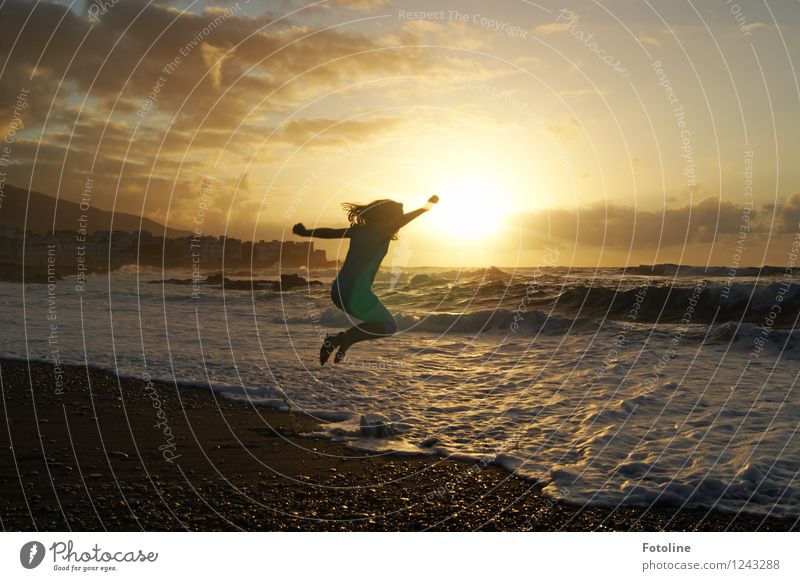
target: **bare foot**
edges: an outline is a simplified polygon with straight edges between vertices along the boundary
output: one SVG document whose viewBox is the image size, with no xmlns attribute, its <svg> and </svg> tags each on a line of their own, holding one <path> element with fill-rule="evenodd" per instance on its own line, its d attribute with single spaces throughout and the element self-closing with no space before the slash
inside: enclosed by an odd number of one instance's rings
<svg viewBox="0 0 800 581">
<path fill-rule="evenodd" d="M 338 346 L 339 346 L 338 335 L 327 335 L 324 340 L 322 345 L 320 349 L 320 365 L 323 367 Z"/>
</svg>

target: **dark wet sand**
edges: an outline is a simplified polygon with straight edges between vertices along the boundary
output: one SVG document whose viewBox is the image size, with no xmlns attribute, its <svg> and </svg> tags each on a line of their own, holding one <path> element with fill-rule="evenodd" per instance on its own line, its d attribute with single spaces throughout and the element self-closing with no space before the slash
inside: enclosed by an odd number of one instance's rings
<svg viewBox="0 0 800 581">
<path fill-rule="evenodd" d="M 63 393 L 57 393 L 52 365 L 0 360 L 2 399 L 0 408 L 0 525 L 3 530 L 389 530 L 550 530 L 735 530 L 739 531 L 799 529 L 795 521 L 662 506 L 651 508 L 587 508 L 548 501 L 535 485 L 494 467 L 448 460 L 391 455 L 366 455 L 325 440 L 299 436 L 315 425 L 311 418 L 220 400 L 209 390 L 176 390 L 175 385 L 157 384 L 150 388 L 140 379 L 118 379 L 115 375 L 94 369 L 63 367 Z M 163 411 L 159 420 L 156 400 Z"/>
</svg>

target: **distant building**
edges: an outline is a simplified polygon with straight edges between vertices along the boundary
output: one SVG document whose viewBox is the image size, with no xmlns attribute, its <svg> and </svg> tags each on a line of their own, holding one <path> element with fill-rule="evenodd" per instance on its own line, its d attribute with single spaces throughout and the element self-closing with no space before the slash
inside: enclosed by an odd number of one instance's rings
<svg viewBox="0 0 800 581">
<path fill-rule="evenodd" d="M 0 263 L 21 264 L 24 260 L 34 265 L 47 261 L 48 251 L 55 244 L 59 266 L 69 270 L 79 256 L 83 264 L 101 269 L 139 262 L 146 265 L 188 266 L 199 264 L 202 269 L 221 268 L 223 261 L 227 265 L 252 265 L 256 267 L 268 267 L 279 263 L 285 267 L 305 267 L 314 268 L 328 266 L 326 251 L 315 248 L 313 242 L 305 241 L 299 242 L 274 240 L 253 242 L 225 236 L 188 236 L 177 238 L 168 238 L 153 235 L 147 231 L 130 232 L 118 231 L 97 231 L 88 235 L 71 230 L 60 230 L 48 235 L 26 232 L 7 226 L 0 226 Z"/>
<path fill-rule="evenodd" d="M 253 244 L 253 264 L 259 266 L 270 266 L 276 263 L 279 259 L 281 251 L 281 242 L 276 240 L 270 241 L 269 242 L 261 240 Z"/>
<path fill-rule="evenodd" d="M 242 258 L 242 246 L 243 244 L 241 239 L 233 238 L 223 236 L 219 238 L 222 246 L 226 262 L 241 262 Z"/>
<path fill-rule="evenodd" d="M 328 262 L 327 258 L 326 251 L 321 249 L 317 249 L 312 251 L 312 255 L 308 265 L 311 267 L 318 267 L 323 268 L 328 266 Z"/>
</svg>

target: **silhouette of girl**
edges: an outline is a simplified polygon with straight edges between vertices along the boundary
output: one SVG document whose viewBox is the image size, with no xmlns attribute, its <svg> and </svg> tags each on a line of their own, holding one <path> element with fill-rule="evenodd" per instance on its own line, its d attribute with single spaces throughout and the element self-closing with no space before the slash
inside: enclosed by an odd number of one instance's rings
<svg viewBox="0 0 800 581">
<path fill-rule="evenodd" d="M 331 298 L 335 306 L 363 322 L 335 335 L 327 335 L 320 350 L 320 364 L 324 365 L 335 350 L 334 362 L 339 362 L 344 358 L 349 347 L 357 342 L 376 339 L 393 335 L 398 330 L 395 320 L 372 290 L 374 279 L 382 261 L 387 253 L 390 241 L 396 239 L 399 229 L 431 208 L 440 199 L 434 194 L 422 208 L 403 214 L 403 204 L 390 200 L 377 200 L 365 205 L 343 204 L 350 223 L 349 228 L 316 228 L 309 230 L 300 222 L 293 227 L 293 233 L 300 236 L 333 239 L 350 238 L 350 244 L 345 260 L 331 288 Z"/>
</svg>

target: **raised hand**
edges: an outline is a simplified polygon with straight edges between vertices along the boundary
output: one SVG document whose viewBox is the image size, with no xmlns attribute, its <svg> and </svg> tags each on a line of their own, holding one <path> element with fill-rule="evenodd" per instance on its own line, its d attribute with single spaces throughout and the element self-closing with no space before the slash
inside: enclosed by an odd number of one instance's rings
<svg viewBox="0 0 800 581">
<path fill-rule="evenodd" d="M 301 236 L 306 236 L 308 235 L 308 231 L 305 226 L 301 223 L 300 223 L 293 225 L 292 232 L 295 234 Z"/>
<path fill-rule="evenodd" d="M 432 195 L 428 200 L 429 203 L 434 204 L 438 203 L 439 199 L 440 198 L 436 195 Z"/>
</svg>

